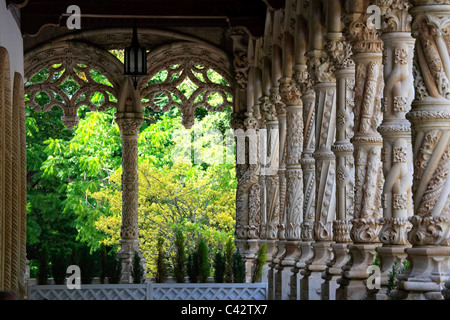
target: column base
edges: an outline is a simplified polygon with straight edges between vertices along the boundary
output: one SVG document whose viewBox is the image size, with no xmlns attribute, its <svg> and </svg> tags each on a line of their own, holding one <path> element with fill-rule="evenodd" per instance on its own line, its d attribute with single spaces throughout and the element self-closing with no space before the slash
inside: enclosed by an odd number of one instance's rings
<svg viewBox="0 0 450 320">
<path fill-rule="evenodd" d="M 405 249 L 410 263 L 410 268 L 398 276 L 398 289 L 393 291 L 392 294 L 395 299 L 422 300 L 440 300 L 444 299 L 442 292 L 444 290 L 446 281 L 450 280 L 450 246 L 419 246 Z"/>
<path fill-rule="evenodd" d="M 402 264 L 406 259 L 407 255 L 405 251 L 410 246 L 398 245 L 384 245 L 381 247 L 376 248 L 376 252 L 379 254 L 380 260 L 380 268 L 381 276 L 380 285 L 381 285 L 380 289 L 373 289 L 370 294 L 377 300 L 387 300 L 392 299 L 391 292 L 395 290 L 397 281 L 396 276 L 401 272 Z M 393 271 L 395 265 L 395 277 Z"/>
<path fill-rule="evenodd" d="M 141 264 L 144 268 L 144 276 L 146 273 L 146 267 L 145 260 L 142 255 L 141 251 L 139 249 L 139 239 L 125 239 L 120 241 L 121 245 L 121 249 L 117 253 L 117 258 L 122 260 L 122 273 L 120 283 L 133 283 L 133 279 L 131 275 L 132 266 L 133 264 L 133 260 L 135 252 L 139 252 L 138 253 L 141 259 Z"/>
<path fill-rule="evenodd" d="M 266 240 L 268 241 L 262 240 L 265 241 L 267 244 L 267 262 L 264 266 L 263 269 L 263 273 L 262 278 L 264 283 L 269 277 L 269 274 L 273 258 L 277 251 L 276 244 L 277 240 Z"/>
<path fill-rule="evenodd" d="M 336 291 L 339 285 L 336 280 L 339 279 L 342 274 L 342 268 L 349 261 L 350 257 L 348 246 L 351 243 L 333 243 L 331 245 L 333 252 L 333 259 L 327 263 L 327 267 L 323 274 L 322 278 L 325 280 L 322 285 L 322 300 L 336 300 Z"/>
<path fill-rule="evenodd" d="M 367 299 L 367 280 L 369 276 L 369 266 L 373 265 L 376 255 L 376 248 L 382 244 L 380 243 L 370 243 L 368 244 L 349 244 L 348 248 L 350 255 L 350 260 L 346 265 L 342 267 L 343 272 L 341 277 L 336 281 L 340 285 L 336 292 L 336 300 L 362 300 Z"/>
<path fill-rule="evenodd" d="M 300 272 L 304 269 L 306 265 L 306 261 L 310 260 L 313 255 L 312 247 L 311 246 L 314 241 L 303 241 L 299 243 L 300 252 L 300 256 L 291 270 L 292 274 L 290 284 L 290 296 L 291 300 L 300 300 L 300 279 L 302 278 Z"/>
<path fill-rule="evenodd" d="M 290 299 L 291 287 L 290 289 L 291 275 L 291 270 L 294 265 L 300 254 L 299 245 L 299 241 L 286 240 L 279 243 L 284 249 L 284 254 L 280 257 L 279 255 L 279 262 L 275 268 L 277 271 L 275 275 L 275 300 L 286 300 Z"/>
<path fill-rule="evenodd" d="M 313 250 L 313 257 L 306 262 L 305 268 L 300 272 L 303 277 L 300 280 L 300 300 L 321 300 L 322 290 L 322 274 L 325 270 L 328 262 L 332 259 L 332 251 L 331 244 L 335 242 L 327 241 L 319 241 L 321 242 L 316 242 L 311 245 Z"/>
</svg>

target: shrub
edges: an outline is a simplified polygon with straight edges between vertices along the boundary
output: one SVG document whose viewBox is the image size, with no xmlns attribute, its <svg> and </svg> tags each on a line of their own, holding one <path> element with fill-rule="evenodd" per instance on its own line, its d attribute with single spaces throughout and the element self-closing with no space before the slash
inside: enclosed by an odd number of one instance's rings
<svg viewBox="0 0 450 320">
<path fill-rule="evenodd" d="M 66 257 L 64 253 L 58 251 L 53 257 L 52 260 L 52 272 L 55 284 L 61 285 L 64 284 L 65 278 L 66 280 L 67 268 L 67 261 Z"/>
<path fill-rule="evenodd" d="M 267 244 L 268 243 L 264 242 L 259 249 L 255 263 L 253 272 L 252 277 L 252 283 L 254 283 L 260 280 L 262 276 L 263 270 L 263 268 L 267 260 Z"/>
<path fill-rule="evenodd" d="M 164 283 L 167 279 L 168 275 L 168 271 L 167 258 L 163 248 L 164 242 L 164 238 L 160 237 L 159 237 L 157 241 L 157 252 L 158 250 L 156 261 L 156 272 L 155 281 L 158 283 Z"/>
<path fill-rule="evenodd" d="M 43 243 L 39 255 L 39 264 L 38 269 L 37 280 L 39 285 L 47 285 L 48 283 L 49 267 L 49 253 L 47 244 Z"/>
<path fill-rule="evenodd" d="M 198 264 L 200 269 L 199 273 L 201 282 L 206 283 L 208 278 L 210 274 L 210 266 L 208 252 L 208 247 L 204 239 L 202 238 L 199 243 L 198 248 L 198 254 L 197 252 L 198 258 Z"/>
<path fill-rule="evenodd" d="M 121 279 L 122 269 L 122 259 L 118 259 L 114 256 L 108 256 L 107 268 L 106 269 L 106 274 L 108 278 L 110 284 L 117 284 L 119 283 Z"/>
<path fill-rule="evenodd" d="M 232 263 L 233 279 L 235 283 L 244 283 L 245 281 L 246 274 L 245 269 L 245 264 L 240 253 L 240 251 L 238 247 L 237 249 L 233 255 L 232 259 Z"/>
<path fill-rule="evenodd" d="M 141 264 L 141 258 L 137 250 L 134 254 L 132 267 L 131 270 L 131 275 L 133 279 L 133 283 L 136 284 L 140 284 L 144 282 L 144 269 L 142 265 Z"/>
<path fill-rule="evenodd" d="M 199 269 L 197 261 L 198 261 L 198 255 L 196 250 L 193 250 L 188 256 L 187 267 L 187 271 L 190 283 L 197 283 L 198 281 Z"/>
<path fill-rule="evenodd" d="M 225 282 L 230 283 L 234 282 L 233 281 L 232 261 L 233 255 L 235 248 L 233 241 L 231 237 L 230 236 L 227 240 L 225 247 L 224 259 L 225 267 L 225 273 L 224 278 L 225 276 Z"/>
<path fill-rule="evenodd" d="M 88 284 L 92 283 L 92 280 L 95 274 L 96 265 L 95 264 L 95 258 L 94 256 L 90 254 L 90 249 L 87 247 L 82 247 L 79 253 L 78 266 L 80 267 L 81 275 L 81 283 L 84 284 Z"/>
<path fill-rule="evenodd" d="M 223 255 L 219 252 L 217 253 L 216 253 L 214 261 L 214 279 L 215 283 L 223 283 L 224 281 L 225 265 L 225 261 Z"/>
<path fill-rule="evenodd" d="M 186 271 L 186 266 L 187 260 L 186 262 L 185 243 L 185 239 L 183 234 L 181 231 L 177 231 L 175 237 L 175 245 L 176 251 L 175 256 L 173 260 L 173 277 L 177 283 L 184 283 L 185 279 Z"/>
</svg>

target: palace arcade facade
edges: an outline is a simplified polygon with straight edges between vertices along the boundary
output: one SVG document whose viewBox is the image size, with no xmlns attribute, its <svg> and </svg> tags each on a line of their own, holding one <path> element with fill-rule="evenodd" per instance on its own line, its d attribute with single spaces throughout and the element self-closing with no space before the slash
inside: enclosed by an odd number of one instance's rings
<svg viewBox="0 0 450 320">
<path fill-rule="evenodd" d="M 121 281 L 129 283 L 131 276 L 127 271 L 134 251 L 139 249 L 137 157 L 137 139 L 143 119 L 142 108 L 147 105 L 162 112 L 153 100 L 157 93 L 177 92 L 177 84 L 167 80 L 153 86 L 147 84 L 156 73 L 175 65 L 186 74 L 215 69 L 229 85 L 212 83 L 206 75 L 195 83 L 203 93 L 220 93 L 224 102 L 216 111 L 230 104 L 233 108 L 231 127 L 245 133 L 244 161 L 236 163 L 236 243 L 244 257 L 249 281 L 259 247 L 266 242 L 268 260 L 261 281 L 268 282 L 269 299 L 314 300 L 386 299 L 386 289 L 393 266 L 408 260 L 410 266 L 397 275 L 397 285 L 391 294 L 398 299 L 450 299 L 450 0 L 314 0 L 250 1 L 246 8 L 259 16 L 259 29 L 236 18 L 217 25 L 210 21 L 219 18 L 197 19 L 204 25 L 183 29 L 182 20 L 177 20 L 178 29 L 138 26 L 139 43 L 150 50 L 147 61 L 148 74 L 135 89 L 130 79 L 123 75 L 123 64 L 107 50 L 125 48 L 131 41 L 131 28 L 93 27 L 82 29 L 73 31 L 57 25 L 47 32 L 42 21 L 32 35 L 26 32 L 26 19 L 33 23 L 33 1 L 0 1 L 0 290 L 14 290 L 23 297 L 26 260 L 26 150 L 24 95 L 45 92 L 54 97 L 60 83 L 70 76 L 80 85 L 77 93 L 61 100 L 53 99 L 41 112 L 58 105 L 64 112 L 63 122 L 70 129 L 78 124 L 77 109 L 84 104 L 95 111 L 114 106 L 122 140 L 123 175 L 122 179 L 123 201 L 120 256 L 125 266 Z M 193 126 L 195 107 L 205 105 L 209 111 L 215 108 L 192 98 L 170 103 L 181 108 L 185 128 Z M 40 84 L 24 84 L 45 67 L 53 74 L 65 69 L 65 77 L 52 82 L 50 76 Z M 101 106 L 94 106 L 78 98 L 100 91 L 106 97 Z M 91 70 L 99 70 L 109 81 L 110 85 L 95 82 L 89 75 Z M 373 265 L 377 258 L 381 286 L 371 286 Z M 78 77 L 80 69 L 88 77 L 84 80 Z"/>
</svg>

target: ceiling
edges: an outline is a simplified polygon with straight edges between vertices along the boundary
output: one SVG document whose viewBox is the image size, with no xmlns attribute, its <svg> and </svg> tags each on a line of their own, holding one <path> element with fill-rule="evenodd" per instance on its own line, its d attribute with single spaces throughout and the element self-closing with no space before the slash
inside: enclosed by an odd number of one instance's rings
<svg viewBox="0 0 450 320">
<path fill-rule="evenodd" d="M 139 28 L 166 30 L 189 35 L 223 48 L 225 41 L 225 34 L 230 27 L 243 26 L 247 28 L 254 37 L 263 36 L 267 5 L 278 10 L 283 4 L 285 0 L 129 0 L 125 1 L 111 0 L 36 0 L 20 1 L 16 0 L 12 2 L 22 2 L 21 15 L 21 28 L 24 39 L 24 47 L 26 51 L 39 44 L 61 36 L 88 32 L 96 29 L 131 28 L 135 24 Z M 81 30 L 69 30 L 65 25 L 68 17 L 67 8 L 71 5 L 79 6 L 81 13 Z"/>
</svg>

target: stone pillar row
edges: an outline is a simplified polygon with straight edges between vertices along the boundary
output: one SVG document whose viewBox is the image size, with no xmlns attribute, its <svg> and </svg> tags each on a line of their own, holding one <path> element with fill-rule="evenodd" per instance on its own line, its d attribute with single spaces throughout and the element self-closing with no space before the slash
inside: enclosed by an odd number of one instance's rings
<svg viewBox="0 0 450 320">
<path fill-rule="evenodd" d="M 267 277 L 270 299 L 338 299 L 349 300 L 372 299 L 442 299 L 450 296 L 450 191 L 450 132 L 449 108 L 450 104 L 450 2 L 437 0 L 341 0 L 286 0 L 285 8 L 278 10 L 269 9 L 266 30 L 262 45 L 252 48 L 265 58 L 262 65 L 271 78 L 255 101 L 259 101 L 259 128 L 278 129 L 278 159 L 272 156 L 277 153 L 271 148 L 262 167 L 268 168 L 272 161 L 279 165 L 264 173 L 264 183 L 257 184 L 262 188 L 264 214 L 260 213 L 266 229 L 257 236 L 259 243 L 270 242 Z M 393 268 L 397 273 L 395 287 L 387 297 L 386 293 Z M 372 270 L 378 256 L 379 279 L 373 283 Z M 247 188 L 244 206 L 251 204 L 251 193 Z M 379 18 L 371 22 L 374 14 L 366 10 L 371 4 Z M 256 93 L 255 82 L 245 88 Z"/>
</svg>

